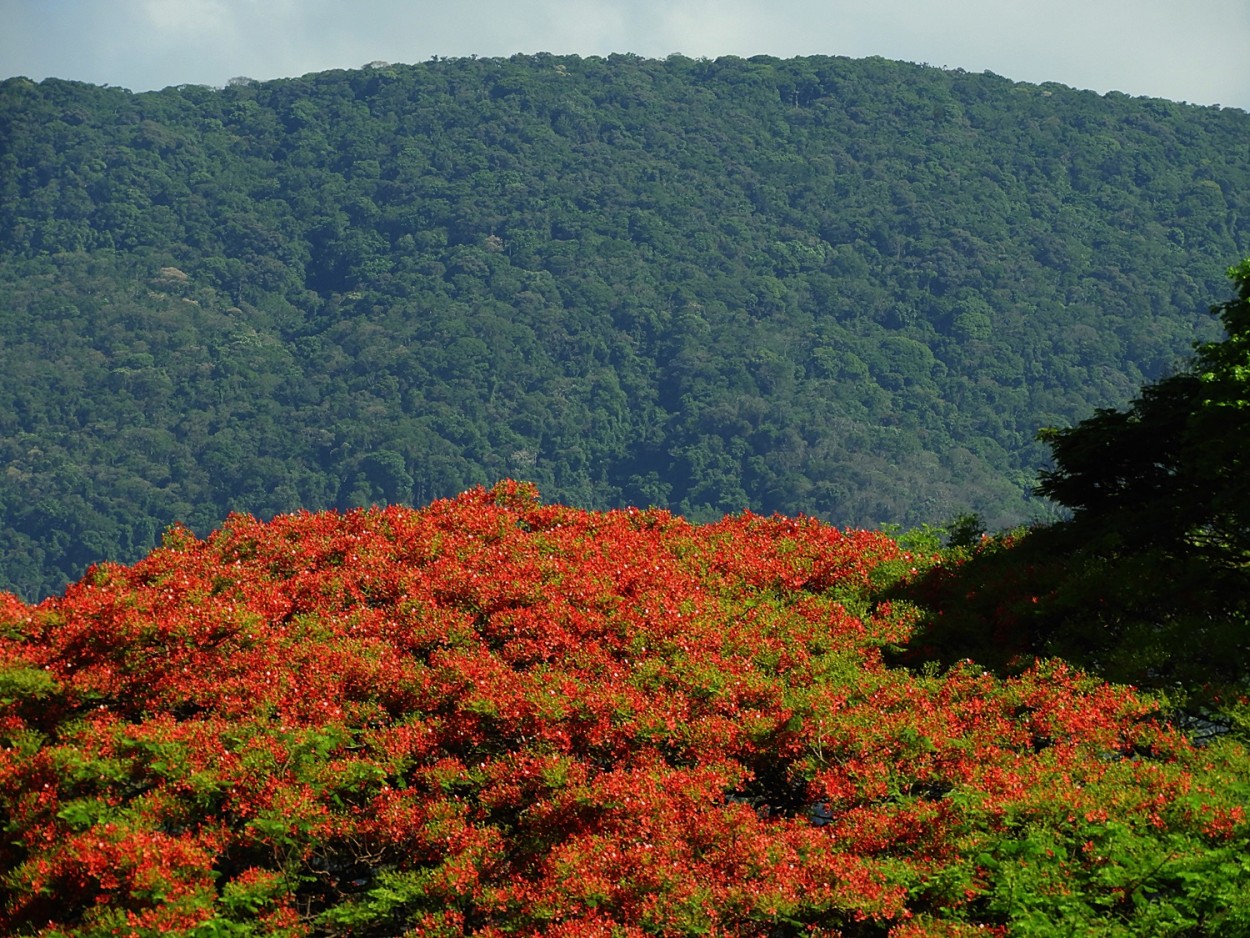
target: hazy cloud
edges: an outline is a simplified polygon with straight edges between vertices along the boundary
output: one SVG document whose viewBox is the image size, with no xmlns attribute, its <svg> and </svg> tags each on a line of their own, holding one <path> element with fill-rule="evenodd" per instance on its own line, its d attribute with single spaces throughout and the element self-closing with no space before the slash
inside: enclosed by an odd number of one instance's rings
<svg viewBox="0 0 1250 938">
<path fill-rule="evenodd" d="M 682 0 L 143 0 L 0 0 L 0 76 L 61 77 L 144 90 L 182 83 L 222 84 L 237 74 L 263 79 L 359 65 L 372 61 L 420 62 L 433 56 L 494 55 L 541 51 L 584 54 L 627 52 L 660 57 L 676 51 L 692 56 L 836 54 L 857 57 L 876 55 L 973 71 L 990 70 L 1019 81 L 1055 81 L 1103 92 L 1111 90 L 1250 109 L 1250 70 L 1244 63 L 1250 43 L 1250 3 L 1245 0 L 1047 0 Z"/>
</svg>

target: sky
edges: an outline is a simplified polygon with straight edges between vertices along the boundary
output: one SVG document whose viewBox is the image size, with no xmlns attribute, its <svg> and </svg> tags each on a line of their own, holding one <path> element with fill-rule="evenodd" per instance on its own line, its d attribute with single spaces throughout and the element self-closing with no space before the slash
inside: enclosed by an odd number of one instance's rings
<svg viewBox="0 0 1250 938">
<path fill-rule="evenodd" d="M 181 84 L 224 85 L 234 76 L 263 80 L 376 62 L 417 63 L 434 57 L 493 56 L 541 52 L 590 55 L 630 52 L 648 57 L 770 54 L 781 57 L 815 54 L 886 58 L 978 72 L 988 70 L 1016 81 L 1055 82 L 1079 88 L 1250 110 L 1250 0 L 0 0 L 0 77 L 56 77 L 143 91 Z"/>
</svg>

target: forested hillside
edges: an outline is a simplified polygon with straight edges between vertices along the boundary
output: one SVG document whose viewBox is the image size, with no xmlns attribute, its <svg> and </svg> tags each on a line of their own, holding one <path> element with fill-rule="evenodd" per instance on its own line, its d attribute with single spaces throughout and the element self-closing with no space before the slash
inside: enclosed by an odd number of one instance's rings
<svg viewBox="0 0 1250 938">
<path fill-rule="evenodd" d="M 657 504 L 702 520 L 739 508 L 813 514 L 844 525 L 938 521 L 975 509 L 994 527 L 1029 517 L 1028 490 L 1047 454 L 1034 432 L 1125 401 L 1216 330 L 1206 311 L 1226 265 L 1250 248 L 1250 115 L 869 59 L 599 59 L 540 55 L 366 67 L 262 84 L 239 78 L 222 90 L 189 86 L 142 94 L 59 81 L 6 80 L 0 94 L 0 584 L 37 599 L 100 559 L 135 560 L 177 519 L 203 534 L 233 509 L 257 514 L 431 499 L 506 476 L 536 480 L 547 497 L 589 508 Z"/>
</svg>

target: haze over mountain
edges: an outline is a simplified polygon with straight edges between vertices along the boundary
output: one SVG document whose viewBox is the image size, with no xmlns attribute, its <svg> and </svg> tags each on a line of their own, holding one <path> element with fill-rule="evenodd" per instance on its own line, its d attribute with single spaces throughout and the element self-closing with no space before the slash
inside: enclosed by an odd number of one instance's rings
<svg viewBox="0 0 1250 938">
<path fill-rule="evenodd" d="M 260 514 L 391 501 L 424 502 L 508 475 L 536 480 L 547 497 L 589 507 L 658 503 L 701 520 L 739 509 L 811 513 L 844 525 L 940 522 L 972 509 L 998 527 L 1036 514 L 1026 495 L 1046 454 L 1034 432 L 1121 403 L 1216 331 L 1205 310 L 1224 290 L 1221 271 L 1250 245 L 1250 114 L 868 59 L 536 57 L 457 59 L 139 94 L 56 80 L 0 83 L 0 459 L 0 540 L 6 584 L 32 598 L 59 587 L 96 559 L 136 559 L 177 519 L 203 533 L 232 509 Z"/>
</svg>

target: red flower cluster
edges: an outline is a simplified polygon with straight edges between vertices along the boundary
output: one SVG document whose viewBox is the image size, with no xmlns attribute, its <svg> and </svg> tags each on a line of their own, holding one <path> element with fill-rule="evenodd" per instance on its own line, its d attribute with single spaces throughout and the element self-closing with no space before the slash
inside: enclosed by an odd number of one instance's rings
<svg viewBox="0 0 1250 938">
<path fill-rule="evenodd" d="M 135 567 L 99 566 L 60 597 L 30 608 L 7 596 L 0 607 L 0 856 L 4 933 L 57 935 L 822 934 L 945 935 L 1002 932 L 1040 903 L 1123 917 L 1139 896 L 1169 890 L 1167 863 L 1140 877 L 1149 844 L 1189 867 L 1247 834 L 1241 810 L 1220 802 L 1185 740 L 1148 720 L 1148 702 L 1052 663 L 1005 682 L 969 664 L 939 676 L 886 668 L 878 648 L 906 636 L 908 615 L 872 604 L 874 570 L 914 561 L 884 534 L 841 532 L 811 520 L 742 516 L 699 527 L 660 511 L 587 512 L 539 503 L 532 488 L 509 482 L 426 507 L 232 520 L 204 541 L 180 529 Z"/>
</svg>

